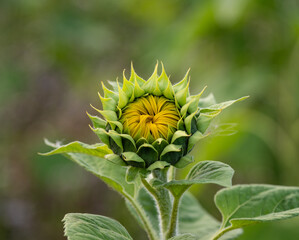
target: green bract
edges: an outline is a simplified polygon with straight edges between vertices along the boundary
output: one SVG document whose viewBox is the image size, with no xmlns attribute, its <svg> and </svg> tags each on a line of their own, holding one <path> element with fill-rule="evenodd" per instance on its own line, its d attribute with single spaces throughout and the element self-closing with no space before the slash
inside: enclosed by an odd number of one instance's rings
<svg viewBox="0 0 299 240">
<path fill-rule="evenodd" d="M 129 165 L 150 170 L 158 168 L 163 168 L 172 165 L 178 168 L 182 168 L 193 161 L 191 156 L 188 155 L 198 141 L 208 135 L 207 131 L 212 119 L 218 115 L 223 109 L 238 101 L 245 99 L 245 97 L 217 104 L 212 94 L 205 98 L 201 98 L 205 88 L 198 95 L 190 96 L 189 87 L 190 80 L 188 71 L 184 77 L 179 83 L 172 85 L 168 77 L 162 63 L 162 71 L 160 75 L 158 73 L 158 63 L 152 75 L 148 80 L 144 80 L 136 74 L 132 64 L 131 73 L 129 80 L 123 73 L 123 82 L 109 82 L 113 89 L 108 88 L 103 84 L 103 95 L 99 94 L 103 106 L 103 110 L 95 109 L 103 116 L 101 117 L 88 115 L 93 123 L 92 129 L 97 135 L 103 143 L 107 145 L 113 152 L 113 154 L 106 155 L 106 159 L 115 163 Z M 170 126 L 164 121 L 160 122 L 161 125 L 153 126 L 153 119 L 158 113 L 152 113 L 149 119 L 144 119 L 144 124 L 148 123 L 152 128 L 145 129 L 148 125 L 140 125 L 141 120 L 138 117 L 145 113 L 141 110 L 137 109 L 138 105 L 131 104 L 140 101 L 140 106 L 149 111 L 147 105 L 142 103 L 142 99 L 147 99 L 153 95 L 159 105 L 159 100 L 166 101 L 173 105 L 177 112 L 175 125 Z M 131 106 L 131 110 L 135 108 L 139 115 L 133 118 L 136 130 L 129 128 L 127 122 L 124 126 L 126 110 Z M 160 132 L 156 131 L 157 127 L 161 127 Z M 167 111 L 164 115 L 169 117 Z"/>
</svg>

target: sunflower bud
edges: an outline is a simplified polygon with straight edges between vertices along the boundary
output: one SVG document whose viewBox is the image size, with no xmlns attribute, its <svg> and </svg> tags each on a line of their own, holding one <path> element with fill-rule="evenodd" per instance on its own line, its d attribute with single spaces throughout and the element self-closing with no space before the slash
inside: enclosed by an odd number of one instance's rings
<svg viewBox="0 0 299 240">
<path fill-rule="evenodd" d="M 125 164 L 150 170 L 161 168 L 172 165 L 176 167 L 183 167 L 192 162 L 192 157 L 188 155 L 196 143 L 206 135 L 205 133 L 212 119 L 221 112 L 221 110 L 236 101 L 219 104 L 214 104 L 214 98 L 210 96 L 202 101 L 200 98 L 204 89 L 196 96 L 190 96 L 188 71 L 185 76 L 180 82 L 173 86 L 168 77 L 162 63 L 162 73 L 158 76 L 158 63 L 152 75 L 147 81 L 138 76 L 135 72 L 133 66 L 131 68 L 131 75 L 128 80 L 123 73 L 123 83 L 115 82 L 109 82 L 113 89 L 109 89 L 102 83 L 104 95 L 99 95 L 104 110 L 98 110 L 104 118 L 104 119 L 89 115 L 93 123 L 93 130 L 103 143 L 107 144 L 114 154 L 109 154 L 105 158 L 118 164 Z M 209 102 L 210 106 L 204 106 Z"/>
</svg>

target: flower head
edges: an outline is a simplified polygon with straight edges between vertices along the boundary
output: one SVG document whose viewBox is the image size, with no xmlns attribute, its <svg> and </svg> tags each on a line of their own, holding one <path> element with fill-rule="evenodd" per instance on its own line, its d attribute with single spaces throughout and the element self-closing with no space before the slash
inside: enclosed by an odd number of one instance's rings
<svg viewBox="0 0 299 240">
<path fill-rule="evenodd" d="M 119 164 L 126 164 L 151 170 L 158 168 L 163 168 L 170 165 L 178 167 L 183 167 L 192 161 L 192 157 L 188 155 L 196 143 L 206 135 L 205 133 L 212 119 L 220 113 L 222 109 L 230 105 L 235 101 L 230 101 L 220 104 L 215 104 L 214 96 L 210 95 L 204 99 L 200 99 L 204 89 L 198 94 L 194 96 L 190 96 L 188 71 L 185 76 L 180 82 L 173 86 L 168 77 L 162 63 L 162 73 L 158 75 L 158 63 L 152 75 L 147 81 L 138 76 L 135 72 L 133 66 L 131 68 L 131 75 L 129 79 L 123 73 L 123 83 L 115 82 L 109 82 L 113 90 L 107 88 L 102 82 L 104 95 L 99 95 L 103 106 L 103 110 L 98 110 L 105 119 L 89 115 L 93 123 L 93 130 L 98 136 L 103 143 L 107 144 L 114 154 L 110 154 L 106 156 L 107 159 Z"/>
<path fill-rule="evenodd" d="M 147 95 L 137 99 L 133 102 L 128 104 L 123 111 L 120 121 L 123 125 L 124 133 L 131 135 L 136 142 L 139 138 L 144 138 L 150 143 L 151 143 L 160 138 L 167 139 L 169 132 L 174 133 L 177 129 L 177 124 L 180 119 L 179 111 L 175 104 L 174 100 L 170 100 L 162 96 Z"/>
</svg>

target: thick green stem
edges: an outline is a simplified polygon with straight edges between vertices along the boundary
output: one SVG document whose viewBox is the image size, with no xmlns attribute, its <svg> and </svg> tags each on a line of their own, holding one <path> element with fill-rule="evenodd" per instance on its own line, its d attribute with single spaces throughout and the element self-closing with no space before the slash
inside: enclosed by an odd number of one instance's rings
<svg viewBox="0 0 299 240">
<path fill-rule="evenodd" d="M 166 235 L 168 230 L 171 212 L 171 206 L 172 204 L 169 192 L 166 189 L 162 188 L 154 188 L 144 179 L 142 179 L 142 182 L 145 187 L 148 191 L 154 198 L 157 204 L 162 228 L 162 239 L 164 239 Z M 154 170 L 153 172 L 153 176 L 161 181 L 166 182 L 167 180 L 167 172 L 168 168 L 163 170 Z"/>
<path fill-rule="evenodd" d="M 170 219 L 172 202 L 170 196 L 169 192 L 167 189 L 163 188 L 159 188 L 156 190 L 158 194 L 156 199 L 160 213 L 161 217 L 162 228 L 163 236 L 164 238 L 166 235 L 168 230 Z M 167 175 L 168 169 L 158 170 L 158 169 L 153 171 L 153 176 L 163 182 L 167 182 Z"/>
</svg>

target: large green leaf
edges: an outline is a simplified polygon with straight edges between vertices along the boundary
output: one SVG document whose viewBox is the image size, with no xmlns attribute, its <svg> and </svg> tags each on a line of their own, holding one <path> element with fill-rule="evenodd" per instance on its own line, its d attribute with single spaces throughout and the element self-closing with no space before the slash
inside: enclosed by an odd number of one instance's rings
<svg viewBox="0 0 299 240">
<path fill-rule="evenodd" d="M 195 198 L 188 192 L 182 197 L 179 209 L 179 220 L 178 224 L 180 234 L 188 233 L 196 236 L 196 240 L 210 240 L 217 232 L 220 227 L 220 223 L 215 218 L 210 215 L 203 209 Z M 226 234 L 222 236 L 221 240 L 227 240 L 234 239 L 242 233 L 242 229 L 237 229 Z"/>
<path fill-rule="evenodd" d="M 156 203 L 152 196 L 143 188 L 141 188 L 138 193 L 137 197 L 135 199 L 136 204 L 140 205 L 140 209 L 146 213 L 146 217 L 147 217 L 151 226 L 154 231 L 156 236 L 160 236 L 160 227 L 158 211 L 156 205 Z M 136 211 L 136 210 L 129 201 L 126 201 L 126 204 L 130 212 L 135 218 L 141 227 L 145 230 L 146 230 L 143 223 L 142 222 Z"/>
<path fill-rule="evenodd" d="M 169 182 L 160 185 L 170 190 L 174 196 L 179 196 L 193 184 L 197 184 L 212 183 L 227 187 L 232 185 L 232 178 L 235 171 L 228 165 L 221 162 L 215 161 L 201 161 L 192 168 L 187 176 L 185 180 L 173 180 Z"/>
<path fill-rule="evenodd" d="M 223 219 L 222 228 L 219 234 L 230 230 L 257 223 L 284 219 L 294 217 L 299 215 L 299 187 L 290 187 L 267 185 L 238 185 L 231 188 L 220 190 L 215 197 L 215 202 L 222 215 Z"/>
<path fill-rule="evenodd" d="M 62 146 L 48 142 L 46 143 L 56 149 L 43 155 L 49 155 L 53 154 L 62 153 L 73 161 L 101 179 L 108 185 L 120 193 L 127 197 L 134 197 L 135 188 L 134 184 L 130 184 L 125 181 L 126 175 L 127 167 L 122 166 L 112 163 L 102 157 L 108 153 L 102 152 L 100 152 L 97 147 L 92 147 L 95 145 L 89 145 L 75 142 Z M 99 145 L 100 149 L 106 145 Z M 110 149 L 109 151 L 106 152 L 111 153 Z"/>
<path fill-rule="evenodd" d="M 65 236 L 67 236 L 68 240 L 133 240 L 125 228 L 117 221 L 113 219 L 98 215 L 87 214 L 75 213 L 66 214 L 63 220 L 65 231 Z"/>
<path fill-rule="evenodd" d="M 95 144 L 91 145 L 83 143 L 78 141 L 72 142 L 68 144 L 60 146 L 62 145 L 56 144 L 52 143 L 45 139 L 45 143 L 50 146 L 54 147 L 55 149 L 47 153 L 41 153 L 41 155 L 47 156 L 55 154 L 72 153 L 82 153 L 99 157 L 103 157 L 108 154 L 111 154 L 112 152 L 108 147 L 107 145 L 100 143 Z"/>
<path fill-rule="evenodd" d="M 80 151 L 85 153 L 74 153 L 73 144 L 69 144 L 64 146 L 47 142 L 47 144 L 55 149 L 48 154 L 62 153 L 73 161 L 101 179 L 109 186 L 121 194 L 126 197 L 127 201 L 129 201 L 134 211 L 140 215 L 142 221 L 146 226 L 147 233 L 153 238 L 158 234 L 150 228 L 154 223 L 151 221 L 155 221 L 149 216 L 152 214 L 147 214 L 139 203 L 142 202 L 138 200 L 139 181 L 130 182 L 131 175 L 127 176 L 128 167 L 118 165 L 101 157 L 90 154 L 89 149 Z M 79 148 L 86 145 L 79 144 Z M 77 143 L 74 147 L 78 147 Z"/>
</svg>

